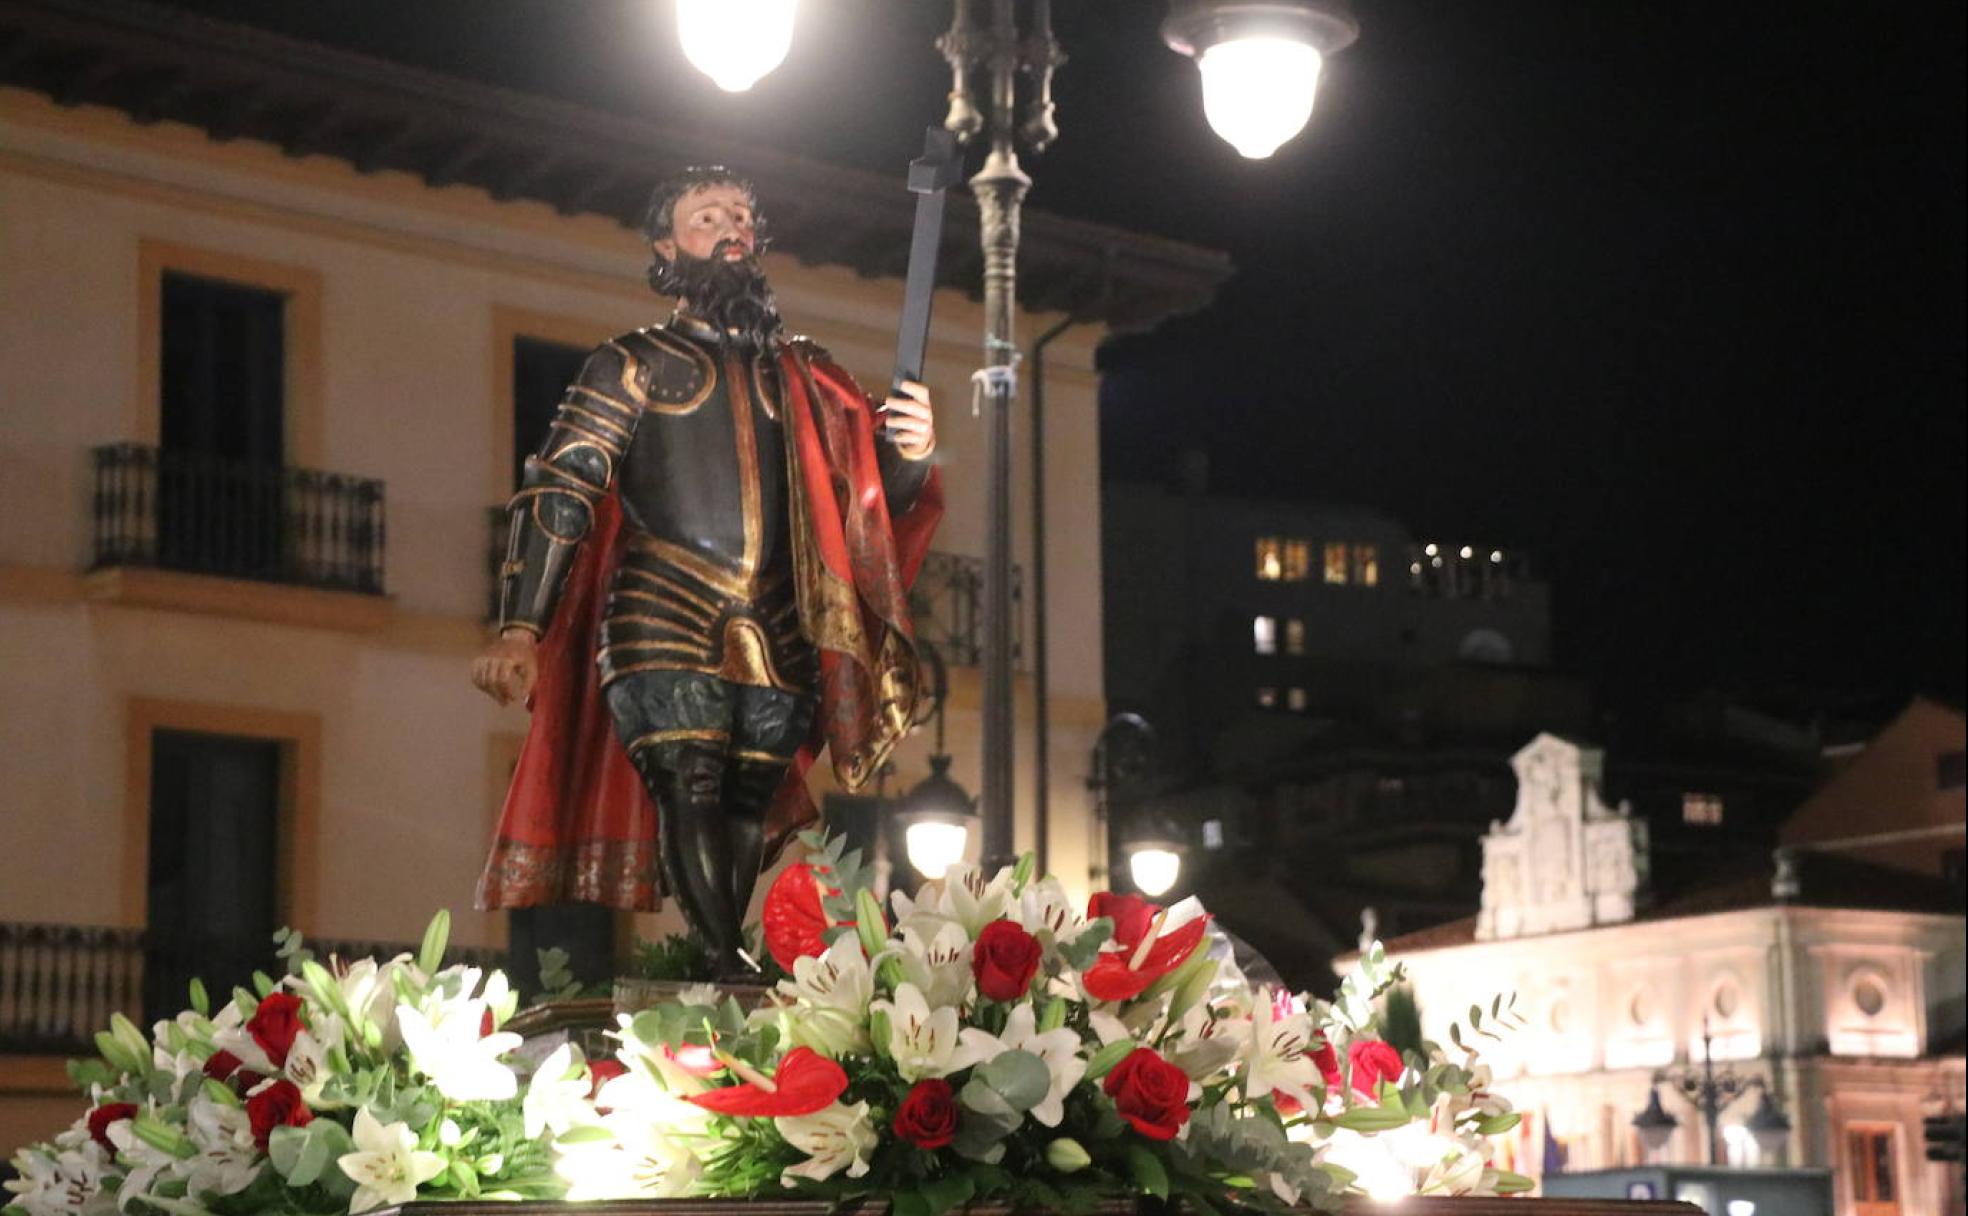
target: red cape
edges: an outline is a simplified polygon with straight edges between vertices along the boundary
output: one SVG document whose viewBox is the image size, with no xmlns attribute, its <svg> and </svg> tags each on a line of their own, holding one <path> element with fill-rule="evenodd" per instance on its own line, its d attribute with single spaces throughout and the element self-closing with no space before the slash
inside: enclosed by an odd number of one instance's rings
<svg viewBox="0 0 1968 1216">
<path fill-rule="evenodd" d="M 794 342 L 780 356 L 791 479 L 788 495 L 802 627 L 820 655 L 819 703 L 812 731 L 767 810 L 767 864 L 818 815 L 805 787 L 805 773 L 824 746 L 844 786 L 857 789 L 871 776 L 913 720 L 918 685 L 914 642 L 906 598 L 943 510 L 940 475 L 935 469 L 907 511 L 891 521 L 876 459 L 874 407 L 850 377 L 807 343 Z M 533 716 L 476 898 L 479 908 L 493 909 L 589 901 L 624 910 L 656 910 L 664 890 L 658 850 L 658 811 L 619 741 L 602 695 L 594 656 L 610 580 L 620 563 L 624 537 L 619 503 L 612 492 L 597 504 L 593 526 L 581 545 L 555 616 L 538 647 L 539 676 L 529 705 Z"/>
</svg>

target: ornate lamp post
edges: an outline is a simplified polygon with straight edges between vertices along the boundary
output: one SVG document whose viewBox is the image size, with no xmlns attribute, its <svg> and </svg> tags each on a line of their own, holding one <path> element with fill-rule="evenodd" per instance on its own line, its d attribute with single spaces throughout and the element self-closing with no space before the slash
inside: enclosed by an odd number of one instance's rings
<svg viewBox="0 0 1968 1216">
<path fill-rule="evenodd" d="M 1745 1124 L 1763 1155 L 1774 1156 L 1787 1142 L 1792 1125 L 1774 1103 L 1767 1083 L 1762 1077 L 1745 1077 L 1729 1069 L 1716 1072 L 1711 1050 L 1712 1040 L 1708 1020 L 1703 1018 L 1703 1058 L 1700 1068 L 1667 1068 L 1654 1073 L 1648 1106 L 1631 1121 L 1648 1153 L 1661 1151 L 1680 1121 L 1661 1106 L 1660 1087 L 1666 1085 L 1701 1112 L 1706 1127 L 1708 1165 L 1719 1165 L 1719 1121 L 1722 1111 L 1745 1093 L 1758 1090 L 1761 1100 Z"/>
<path fill-rule="evenodd" d="M 983 365 L 973 376 L 974 389 L 986 411 L 986 533 L 983 606 L 982 856 L 987 864 L 1012 857 L 1014 773 L 1010 436 L 1018 356 L 1013 323 L 1021 204 L 1032 183 L 1019 163 L 1019 147 L 1038 154 L 1058 135 L 1051 92 L 1051 73 L 1066 60 L 1051 30 L 1051 0 L 1031 0 L 1027 27 L 1017 24 L 1015 0 L 953 0 L 953 23 L 936 43 L 953 73 L 950 106 L 943 125 L 966 144 L 982 136 L 986 149 L 981 169 L 969 180 L 980 210 L 984 279 Z M 1247 156 L 1268 156 L 1308 120 L 1321 62 L 1358 36 L 1345 0 L 1174 0 L 1162 34 L 1172 48 L 1197 57 L 1204 81 L 1205 109 L 1213 127 Z M 680 30 L 688 58 L 724 87 L 742 90 L 774 67 L 795 25 L 792 0 L 743 0 L 744 19 L 691 23 L 690 15 L 714 0 L 679 0 Z M 728 44 L 753 41 L 763 45 L 747 52 Z M 1021 77 L 1032 84 L 1020 109 Z"/>
</svg>

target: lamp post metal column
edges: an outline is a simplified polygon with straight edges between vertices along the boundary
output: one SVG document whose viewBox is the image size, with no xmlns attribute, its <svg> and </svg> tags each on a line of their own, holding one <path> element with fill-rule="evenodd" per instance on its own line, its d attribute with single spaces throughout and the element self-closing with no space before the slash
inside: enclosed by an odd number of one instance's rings
<svg viewBox="0 0 1968 1216">
<path fill-rule="evenodd" d="M 983 607 L 982 857 L 987 865 L 1009 861 L 1013 853 L 1013 782 L 1015 750 L 1013 707 L 1012 632 L 1011 409 L 1016 397 L 1015 292 L 1021 206 L 1032 181 L 1018 165 L 1018 143 L 1040 152 L 1054 137 L 1049 75 L 1063 59 L 1051 32 L 1049 0 L 1035 0 L 1033 30 L 1021 38 L 1015 22 L 1013 0 L 990 0 L 989 23 L 976 22 L 973 0 L 956 0 L 952 27 L 938 42 L 954 73 L 950 110 L 944 125 L 964 141 L 988 129 L 989 147 L 981 169 L 970 181 L 980 211 L 985 303 L 984 365 L 974 380 L 986 414 L 986 540 Z M 1020 122 L 1017 115 L 1017 78 L 1021 70 L 1035 75 L 1040 85 Z M 979 114 L 968 85 L 972 71 L 985 73 L 988 114 Z"/>
</svg>

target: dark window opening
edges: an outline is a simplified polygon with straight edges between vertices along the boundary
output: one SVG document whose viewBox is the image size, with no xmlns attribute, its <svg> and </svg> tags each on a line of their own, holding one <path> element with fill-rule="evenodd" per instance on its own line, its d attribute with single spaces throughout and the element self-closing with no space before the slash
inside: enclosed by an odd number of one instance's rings
<svg viewBox="0 0 1968 1216">
<path fill-rule="evenodd" d="M 584 348 L 523 336 L 514 339 L 513 356 L 513 486 L 518 487 L 527 457 L 539 452 L 566 388 L 577 379 L 589 352 Z"/>
<path fill-rule="evenodd" d="M 1936 781 L 1938 790 L 1945 791 L 1964 788 L 1968 783 L 1968 753 L 1960 749 L 1939 754 L 1936 763 Z"/>
<path fill-rule="evenodd" d="M 274 968 L 272 934 L 277 925 L 277 861 L 281 751 L 276 741 L 159 729 L 152 735 L 146 954 L 143 994 L 146 1022 L 186 1008 L 188 980 L 198 977 L 218 1003 L 235 986 L 250 986 L 253 970 Z"/>
</svg>

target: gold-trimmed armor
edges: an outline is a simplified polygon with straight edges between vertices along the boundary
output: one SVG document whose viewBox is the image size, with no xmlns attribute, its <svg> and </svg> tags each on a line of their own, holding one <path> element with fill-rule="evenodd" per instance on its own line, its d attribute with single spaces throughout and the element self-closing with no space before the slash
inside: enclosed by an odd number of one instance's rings
<svg viewBox="0 0 1968 1216">
<path fill-rule="evenodd" d="M 596 348 L 563 398 L 540 452 L 527 459 L 521 488 L 512 500 L 507 555 L 501 571 L 501 624 L 543 633 L 554 611 L 578 545 L 592 526 L 594 504 L 612 488 L 618 490 L 627 534 L 622 563 L 613 576 L 601 631 L 599 661 L 604 686 L 635 671 L 690 670 L 736 683 L 806 694 L 814 688 L 818 661 L 800 629 L 789 540 L 788 479 L 777 361 L 747 347 L 725 343 L 713 328 L 681 314 L 667 323 L 621 336 Z M 927 478 L 928 463 L 903 460 L 884 435 L 877 445 L 891 509 L 904 510 Z"/>
</svg>

